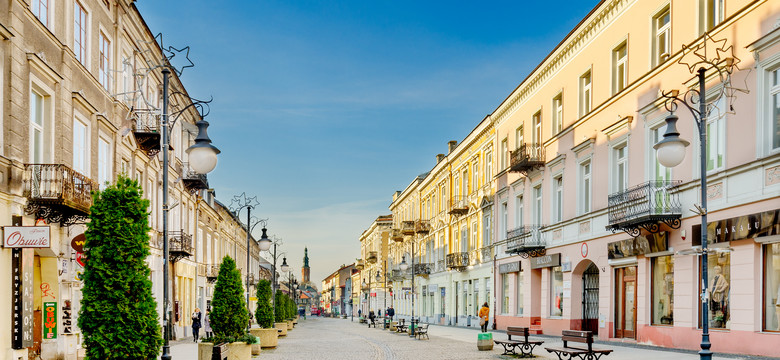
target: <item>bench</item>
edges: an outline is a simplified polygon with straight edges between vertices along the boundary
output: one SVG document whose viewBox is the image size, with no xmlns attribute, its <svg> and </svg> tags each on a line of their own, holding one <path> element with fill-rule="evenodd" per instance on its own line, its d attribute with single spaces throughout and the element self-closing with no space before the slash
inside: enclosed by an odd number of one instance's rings
<svg viewBox="0 0 780 360">
<path fill-rule="evenodd" d="M 494 340 L 495 343 L 501 345 L 504 349 L 504 353 L 501 355 L 507 355 L 511 354 L 516 355 L 517 347 L 521 352 L 520 357 L 531 357 L 533 356 L 532 352 L 535 347 L 541 345 L 544 341 L 529 341 L 529 328 L 525 327 L 508 327 L 506 332 L 509 340 Z M 523 340 L 513 340 L 511 336 L 522 336 Z"/>
<path fill-rule="evenodd" d="M 405 319 L 399 319 L 398 323 L 396 326 L 396 332 L 400 333 L 404 333 L 407 332 L 407 326 L 405 323 Z"/>
<path fill-rule="evenodd" d="M 583 360 L 598 360 L 601 356 L 610 354 L 613 350 L 609 349 L 592 349 L 593 337 L 593 333 L 590 331 L 564 330 L 562 332 L 563 347 L 556 347 L 544 348 L 550 353 L 554 353 L 558 356 L 559 360 L 571 359 L 576 357 Z M 568 346 L 568 342 L 577 342 L 587 344 L 587 347 L 572 347 Z"/>
<path fill-rule="evenodd" d="M 424 324 L 417 326 L 415 329 L 415 336 L 419 341 L 423 336 L 427 339 L 429 339 L 428 334 L 428 330 L 429 324 Z"/>
</svg>

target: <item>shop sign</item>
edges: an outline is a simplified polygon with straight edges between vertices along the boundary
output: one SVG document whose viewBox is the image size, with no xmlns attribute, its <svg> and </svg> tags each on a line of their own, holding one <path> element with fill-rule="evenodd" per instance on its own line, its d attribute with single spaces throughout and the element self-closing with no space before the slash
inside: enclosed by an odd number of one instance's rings
<svg viewBox="0 0 780 360">
<path fill-rule="evenodd" d="M 630 239 L 611 242 L 607 244 L 608 250 L 608 259 L 616 259 L 654 253 L 668 250 L 668 232 L 663 231 L 658 233 L 643 235 Z"/>
<path fill-rule="evenodd" d="M 83 233 L 74 237 L 71 242 L 71 246 L 73 250 L 79 253 L 83 253 L 84 251 L 84 246 L 86 239 L 84 234 Z"/>
<path fill-rule="evenodd" d="M 11 337 L 13 349 L 21 349 L 33 346 L 33 288 L 34 284 L 33 279 L 34 271 L 33 267 L 34 253 L 33 249 L 25 249 L 17 248 L 12 251 L 12 306 L 13 310 L 12 315 L 12 326 Z"/>
<path fill-rule="evenodd" d="M 47 226 L 3 226 L 4 234 L 4 241 L 3 246 L 6 248 L 50 248 L 50 228 Z"/>
<path fill-rule="evenodd" d="M 61 320 L 62 328 L 62 334 L 73 334 L 72 318 L 72 314 L 71 301 L 69 300 L 64 300 L 62 311 L 62 322 Z"/>
<path fill-rule="evenodd" d="M 550 267 L 561 266 L 561 253 L 556 254 L 546 255 L 535 257 L 530 258 L 530 265 L 531 269 L 536 269 Z"/>
<path fill-rule="evenodd" d="M 447 288 L 443 287 L 439 289 L 441 289 L 441 297 L 444 297 L 445 295 L 445 289 Z"/>
<path fill-rule="evenodd" d="M 57 302 L 44 302 L 43 317 L 43 339 L 57 339 L 57 322 L 58 318 L 57 313 Z"/>
<path fill-rule="evenodd" d="M 501 274 L 515 272 L 519 272 L 520 270 L 520 263 L 521 262 L 517 261 L 516 262 L 504 263 L 499 265 L 499 273 Z"/>
<path fill-rule="evenodd" d="M 768 211 L 707 223 L 708 237 L 708 244 L 727 242 L 745 239 L 751 239 L 780 234 L 780 209 Z M 701 246 L 701 225 L 694 225 L 692 228 L 692 245 L 697 246 Z"/>
</svg>

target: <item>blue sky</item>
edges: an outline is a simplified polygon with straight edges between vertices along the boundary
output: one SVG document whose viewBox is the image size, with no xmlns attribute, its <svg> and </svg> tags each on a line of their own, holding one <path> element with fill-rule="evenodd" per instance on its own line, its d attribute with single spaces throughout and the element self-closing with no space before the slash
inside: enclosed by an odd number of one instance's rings
<svg viewBox="0 0 780 360">
<path fill-rule="evenodd" d="M 393 192 L 405 188 L 416 175 L 432 169 L 436 153 L 445 153 L 448 140 L 461 140 L 508 95 L 577 23 L 597 4 L 597 0 L 557 2 L 554 7 L 545 2 L 507 1 L 272 1 L 140 0 L 136 4 L 153 33 L 163 32 L 166 45 L 191 46 L 190 57 L 197 66 L 184 72 L 182 79 L 191 97 L 213 98 L 209 132 L 214 144 L 222 150 L 217 168 L 208 178 L 223 203 L 243 192 L 258 196 L 261 206 L 252 213 L 268 219 L 269 234 L 279 235 L 296 275 L 300 274 L 304 245 L 309 247 L 313 281 L 317 284 L 328 274 L 359 257 L 359 236 L 378 215 L 388 214 Z"/>
</svg>

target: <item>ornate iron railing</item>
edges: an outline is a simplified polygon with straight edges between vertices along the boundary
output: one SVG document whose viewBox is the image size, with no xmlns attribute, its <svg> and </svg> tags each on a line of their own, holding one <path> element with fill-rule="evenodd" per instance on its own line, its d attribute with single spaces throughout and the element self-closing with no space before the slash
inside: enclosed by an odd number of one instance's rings
<svg viewBox="0 0 780 360">
<path fill-rule="evenodd" d="M 425 234 L 429 233 L 431 229 L 430 222 L 427 220 L 417 220 L 415 223 L 415 232 L 417 233 L 421 233 Z"/>
<path fill-rule="evenodd" d="M 546 242 L 545 233 L 541 231 L 545 225 L 526 225 L 507 231 L 507 253 L 516 253 L 525 258 L 529 256 L 539 256 L 545 254 Z"/>
<path fill-rule="evenodd" d="M 403 221 L 401 224 L 401 233 L 404 235 L 414 235 L 415 231 L 415 221 Z"/>
<path fill-rule="evenodd" d="M 458 196 L 454 196 L 449 202 L 449 214 L 460 215 L 467 214 L 469 209 L 467 197 Z"/>
<path fill-rule="evenodd" d="M 623 191 L 611 194 L 608 198 L 608 224 L 607 229 L 613 232 L 621 230 L 632 236 L 639 236 L 641 227 L 653 233 L 660 231 L 659 223 L 662 222 L 673 228 L 679 228 L 682 211 L 679 199 L 679 187 L 681 181 L 658 180 L 646 182 Z"/>
<path fill-rule="evenodd" d="M 192 193 L 196 192 L 196 191 L 209 188 L 208 180 L 206 174 L 200 174 L 196 172 L 190 167 L 189 163 L 183 163 L 181 173 L 183 185 Z"/>
<path fill-rule="evenodd" d="M 457 252 L 453 253 L 447 254 L 446 259 L 446 267 L 449 268 L 459 269 L 467 267 L 469 264 L 469 252 Z"/>
<path fill-rule="evenodd" d="M 365 266 L 362 259 L 361 259 L 356 262 L 355 267 L 358 270 L 363 270 Z"/>
<path fill-rule="evenodd" d="M 404 237 L 400 229 L 395 228 L 391 230 L 391 239 L 396 242 L 402 242 L 404 239 Z"/>
<path fill-rule="evenodd" d="M 398 269 L 394 269 L 390 278 L 394 281 L 401 281 L 409 277 L 409 273 L 410 274 L 408 269 L 405 271 Z"/>
<path fill-rule="evenodd" d="M 376 263 L 377 261 L 377 251 L 369 251 L 366 257 L 366 261 L 369 263 Z"/>
<path fill-rule="evenodd" d="M 59 205 L 63 205 L 88 215 L 92 203 L 91 192 L 100 188 L 95 181 L 63 164 L 26 164 L 23 176 L 23 195 L 31 202 Z"/>
<path fill-rule="evenodd" d="M 544 147 L 538 143 L 523 143 L 514 151 L 510 151 L 510 170 L 527 174 L 528 171 L 535 168 L 544 166 L 545 158 L 545 154 Z"/>
<path fill-rule="evenodd" d="M 441 272 L 445 271 L 446 268 L 445 264 L 445 260 L 438 260 L 436 263 L 436 272 Z"/>
<path fill-rule="evenodd" d="M 412 265 L 413 273 L 414 274 L 419 276 L 420 275 L 428 275 L 431 273 L 432 265 L 431 263 L 416 263 Z"/>
<path fill-rule="evenodd" d="M 191 256 L 193 252 L 192 236 L 182 231 L 172 231 L 168 233 L 169 249 L 169 254 L 172 262 L 174 262 L 182 258 Z"/>
<path fill-rule="evenodd" d="M 220 265 L 208 265 L 206 269 L 206 278 L 208 282 L 212 283 L 216 281 L 219 273 Z"/>
<path fill-rule="evenodd" d="M 493 249 L 491 246 L 487 246 L 480 249 L 481 255 L 481 262 L 484 263 L 489 262 L 493 260 Z"/>
</svg>

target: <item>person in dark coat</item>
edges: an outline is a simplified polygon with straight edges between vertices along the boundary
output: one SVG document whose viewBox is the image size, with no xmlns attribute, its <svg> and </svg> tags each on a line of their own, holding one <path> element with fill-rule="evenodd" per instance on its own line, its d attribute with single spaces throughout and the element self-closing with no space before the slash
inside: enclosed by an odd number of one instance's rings
<svg viewBox="0 0 780 360">
<path fill-rule="evenodd" d="M 201 315 L 202 315 L 199 308 L 196 308 L 194 313 L 193 313 L 191 317 L 192 323 L 192 327 L 194 342 L 197 342 L 199 338 L 199 331 L 201 327 Z"/>
<path fill-rule="evenodd" d="M 392 306 L 390 306 L 386 311 L 387 316 L 392 320 L 395 314 L 395 312 Z"/>
<path fill-rule="evenodd" d="M 212 332 L 210 320 L 210 309 L 207 309 L 207 311 L 204 317 L 203 326 L 204 331 L 205 335 L 207 338 L 212 336 Z"/>
</svg>

